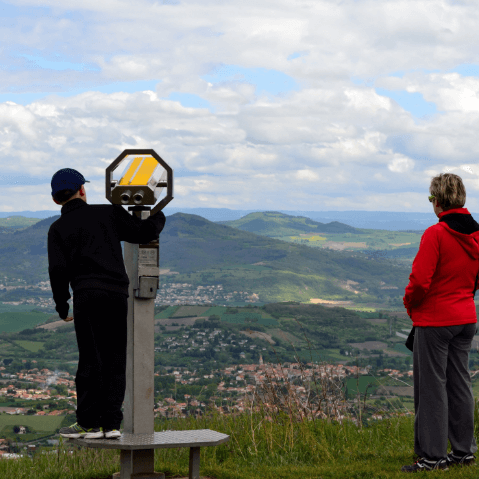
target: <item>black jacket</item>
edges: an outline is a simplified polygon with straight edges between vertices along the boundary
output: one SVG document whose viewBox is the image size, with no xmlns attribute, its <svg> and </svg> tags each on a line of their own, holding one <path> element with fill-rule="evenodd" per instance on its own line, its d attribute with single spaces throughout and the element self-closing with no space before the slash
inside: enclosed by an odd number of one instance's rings
<svg viewBox="0 0 479 479">
<path fill-rule="evenodd" d="M 100 289 L 125 294 L 128 298 L 129 280 L 126 271 L 122 254 L 121 241 L 137 244 L 146 244 L 158 238 L 165 225 L 166 218 L 162 210 L 144 220 L 132 214 L 119 205 L 90 205 L 81 199 L 77 198 L 67 202 L 61 209 L 61 217 L 51 224 L 48 234 L 48 253 L 50 282 L 56 309 L 61 319 L 68 317 L 69 306 L 68 301 L 71 297 L 69 290 L 69 282 L 74 293 L 82 289 Z"/>
</svg>

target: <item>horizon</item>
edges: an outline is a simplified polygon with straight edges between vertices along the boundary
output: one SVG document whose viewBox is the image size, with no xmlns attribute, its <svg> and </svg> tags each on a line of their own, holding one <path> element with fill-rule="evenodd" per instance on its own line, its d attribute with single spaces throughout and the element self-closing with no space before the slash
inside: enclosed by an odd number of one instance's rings
<svg viewBox="0 0 479 479">
<path fill-rule="evenodd" d="M 279 209 L 254 209 L 236 208 L 214 207 L 206 207 L 201 206 L 197 207 L 181 207 L 173 206 L 171 202 L 162 210 L 164 213 L 166 209 L 175 210 L 226 210 L 234 212 L 240 211 L 257 212 L 278 212 L 288 214 L 288 212 L 294 213 L 302 211 L 310 213 L 320 214 L 323 213 L 327 214 L 338 213 L 366 213 L 385 214 L 385 213 L 409 215 L 414 214 L 429 215 L 428 212 L 414 211 L 394 211 L 372 210 L 305 210 L 295 209 L 291 210 Z M 56 212 L 59 216 L 61 213 L 61 207 L 58 211 L 52 210 L 38 210 L 36 211 L 28 210 L 17 212 L 10 212 L 0 211 L 0 217 L 7 217 L 1 215 L 14 215 L 25 216 L 21 213 L 32 213 L 36 214 L 46 212 Z M 112 203 L 90 203 L 88 200 L 87 204 L 92 205 L 112 205 Z M 466 205 L 463 207 L 473 214 Z M 126 208 L 132 205 L 120 205 Z M 432 210 L 430 214 L 431 214 L 437 218 Z M 149 206 L 152 210 L 155 205 Z M 160 201 L 159 199 L 156 204 Z"/>
<path fill-rule="evenodd" d="M 329 211 L 259 210 L 237 210 L 222 208 L 178 208 L 166 206 L 163 211 L 166 217 L 179 213 L 190 214 L 200 216 L 211 222 L 232 221 L 241 219 L 252 213 L 276 212 L 296 217 L 305 217 L 319 223 L 328 224 L 335 221 L 356 228 L 395 231 L 423 231 L 439 221 L 438 217 L 433 212 L 427 213 L 360 211 L 356 210 L 350 211 Z M 20 212 L 15 214 L 0 212 L 0 219 L 11 217 L 20 217 L 44 219 L 61 215 L 61 211 Z M 477 215 L 470 211 L 473 218 Z"/>
</svg>

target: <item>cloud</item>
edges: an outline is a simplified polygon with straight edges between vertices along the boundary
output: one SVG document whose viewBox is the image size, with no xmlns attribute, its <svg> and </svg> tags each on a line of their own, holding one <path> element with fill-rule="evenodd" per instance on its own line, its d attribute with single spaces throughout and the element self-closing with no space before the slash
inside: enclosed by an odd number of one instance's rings
<svg viewBox="0 0 479 479">
<path fill-rule="evenodd" d="M 477 132 L 479 72 L 474 65 L 479 44 L 478 15 L 475 3 L 437 0 L 301 0 L 297 2 L 262 0 L 227 3 L 217 0 L 151 1 L 73 0 L 67 4 L 58 0 L 18 0 L 2 21 L 0 61 L 0 149 L 4 176 L 22 179 L 20 184 L 3 184 L 2 210 L 52 209 L 49 180 L 57 170 L 68 166 L 77 169 L 92 183 L 87 184 L 88 202 L 105 204 L 104 169 L 125 148 L 154 148 L 175 170 L 175 207 L 216 206 L 289 209 L 353 209 L 431 211 L 426 198 L 432 172 L 454 167 L 466 183 L 470 208 L 479 207 L 474 193 L 479 189 Z"/>
<path fill-rule="evenodd" d="M 403 173 L 413 169 L 414 165 L 414 161 L 406 157 L 404 157 L 400 155 L 394 155 L 394 157 L 388 166 L 388 167 L 392 172 Z"/>
</svg>

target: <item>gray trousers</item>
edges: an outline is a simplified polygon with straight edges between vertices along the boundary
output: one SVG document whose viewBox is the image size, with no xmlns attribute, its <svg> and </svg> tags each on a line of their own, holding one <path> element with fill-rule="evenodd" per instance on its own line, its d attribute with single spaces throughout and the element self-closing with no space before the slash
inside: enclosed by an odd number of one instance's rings
<svg viewBox="0 0 479 479">
<path fill-rule="evenodd" d="M 475 453 L 477 449 L 474 433 L 474 399 L 468 365 L 472 339 L 476 332 L 476 323 L 461 325 L 438 327 L 416 327 L 414 340 L 413 365 L 415 417 L 414 430 L 414 451 L 419 456 L 434 460 L 438 460 L 447 456 L 448 438 L 455 453 Z"/>
</svg>

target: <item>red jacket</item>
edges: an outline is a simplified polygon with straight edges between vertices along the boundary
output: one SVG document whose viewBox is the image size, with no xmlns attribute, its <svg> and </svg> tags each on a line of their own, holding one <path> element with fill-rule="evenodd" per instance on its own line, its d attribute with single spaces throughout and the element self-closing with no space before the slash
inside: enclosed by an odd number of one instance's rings
<svg viewBox="0 0 479 479">
<path fill-rule="evenodd" d="M 479 285 L 475 286 L 477 276 L 479 272 L 479 225 L 472 217 L 466 208 L 457 208 L 439 214 L 439 222 L 425 230 L 421 238 L 419 250 L 413 262 L 411 272 L 403 301 L 414 326 L 450 326 L 477 322 L 474 294 Z"/>
</svg>

